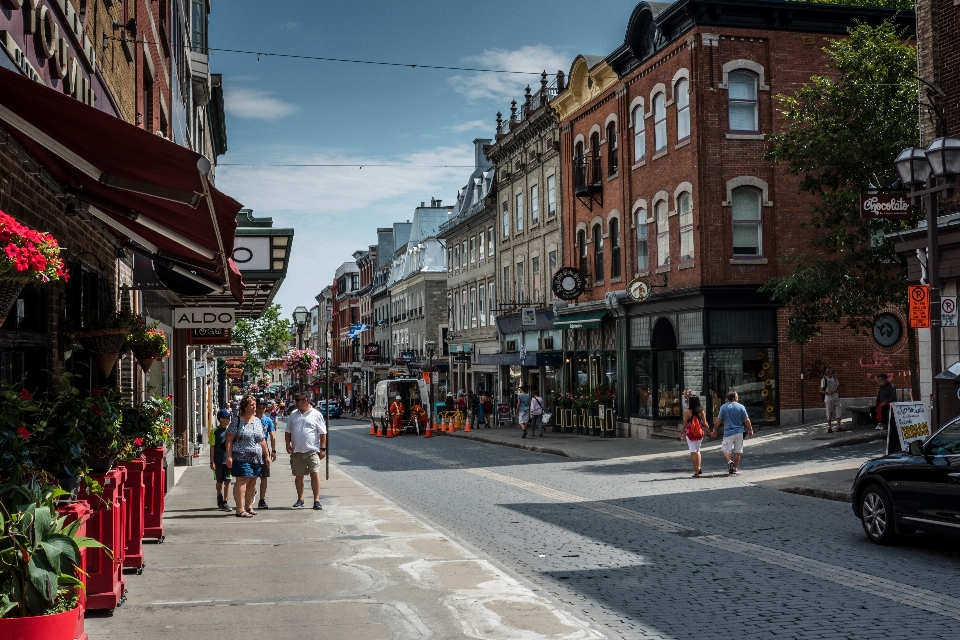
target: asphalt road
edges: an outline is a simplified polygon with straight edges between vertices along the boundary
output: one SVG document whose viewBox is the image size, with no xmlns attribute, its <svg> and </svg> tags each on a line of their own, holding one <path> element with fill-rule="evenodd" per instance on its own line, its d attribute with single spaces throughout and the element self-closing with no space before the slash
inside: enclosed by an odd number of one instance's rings
<svg viewBox="0 0 960 640">
<path fill-rule="evenodd" d="M 680 443 L 650 442 L 650 453 L 598 460 L 569 458 L 448 437 L 369 437 L 366 426 L 344 419 L 333 421 L 329 445 L 338 468 L 497 564 L 570 613 L 590 621 L 612 638 L 960 638 L 960 599 L 956 592 L 960 553 L 957 542 L 920 533 L 889 549 L 868 543 L 848 504 L 787 493 L 770 487 L 790 485 L 789 478 L 842 469 L 851 476 L 862 460 L 877 454 L 883 444 L 876 442 L 844 447 L 821 447 L 800 429 L 786 430 L 747 442 L 740 476 L 728 477 L 719 451 L 708 449 L 704 457 L 704 478 L 692 480 L 688 454 Z M 535 443 L 549 445 L 550 436 Z"/>
</svg>

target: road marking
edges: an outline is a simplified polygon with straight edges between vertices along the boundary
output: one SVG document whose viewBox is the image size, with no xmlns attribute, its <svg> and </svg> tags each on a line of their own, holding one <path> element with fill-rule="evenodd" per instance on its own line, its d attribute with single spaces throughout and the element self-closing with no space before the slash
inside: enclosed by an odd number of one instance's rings
<svg viewBox="0 0 960 640">
<path fill-rule="evenodd" d="M 631 522 L 665 533 L 678 535 L 696 543 L 715 548 L 726 553 L 733 553 L 793 571 L 956 620 L 960 620 L 960 599 L 918 587 L 820 561 L 769 547 L 703 531 L 675 522 L 616 505 L 604 503 L 508 476 L 488 469 L 472 468 L 437 455 L 408 449 L 393 443 L 377 443 L 394 450 L 528 491 L 532 493 L 564 503 L 578 504 L 593 511 Z M 363 440 L 360 435 L 346 434 L 351 437 Z"/>
</svg>

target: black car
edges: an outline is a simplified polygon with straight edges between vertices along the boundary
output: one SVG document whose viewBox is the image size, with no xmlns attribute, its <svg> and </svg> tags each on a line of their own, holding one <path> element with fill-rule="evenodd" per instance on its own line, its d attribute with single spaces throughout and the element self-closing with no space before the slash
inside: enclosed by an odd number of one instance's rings
<svg viewBox="0 0 960 640">
<path fill-rule="evenodd" d="M 861 521 L 865 532 L 870 540 L 879 544 L 891 544 L 898 536 L 919 530 L 953 536 L 960 536 L 960 416 L 948 423 L 924 441 L 911 441 L 909 450 L 869 461 L 862 465 L 854 481 L 851 496 L 854 513 Z"/>
</svg>

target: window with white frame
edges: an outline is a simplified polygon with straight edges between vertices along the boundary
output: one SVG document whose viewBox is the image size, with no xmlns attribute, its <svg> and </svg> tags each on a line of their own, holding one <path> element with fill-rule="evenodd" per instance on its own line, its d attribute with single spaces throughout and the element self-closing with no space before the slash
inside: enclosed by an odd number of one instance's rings
<svg viewBox="0 0 960 640">
<path fill-rule="evenodd" d="M 486 315 L 485 311 L 486 307 L 486 286 L 482 282 L 478 287 L 478 304 L 479 324 L 480 328 L 486 326 Z"/>
<path fill-rule="evenodd" d="M 654 98 L 654 116 L 655 138 L 655 152 L 659 152 L 667 148 L 667 127 L 666 118 L 665 93 L 658 93 Z"/>
<path fill-rule="evenodd" d="M 465 288 L 461 290 L 461 311 L 463 320 L 462 323 L 462 327 L 465 329 L 470 328 L 469 322 L 468 307 L 468 290 Z"/>
<path fill-rule="evenodd" d="M 547 199 L 548 208 L 547 212 L 548 218 L 555 216 L 557 211 L 556 188 L 556 178 L 554 174 L 547 177 Z"/>
<path fill-rule="evenodd" d="M 469 240 L 469 248 L 470 264 L 476 264 L 476 240 L 475 236 L 471 236 Z"/>
<path fill-rule="evenodd" d="M 616 122 L 611 122 L 607 124 L 606 131 L 607 156 L 608 170 L 608 177 L 616 175 L 618 171 L 618 147 Z"/>
<path fill-rule="evenodd" d="M 611 278 L 617 278 L 621 277 L 621 246 L 619 226 L 619 221 L 616 217 L 610 220 L 608 227 L 611 252 Z"/>
<path fill-rule="evenodd" d="M 510 302 L 510 266 L 504 266 L 503 269 L 502 288 L 503 302 Z"/>
<path fill-rule="evenodd" d="M 508 204 L 505 200 L 503 203 L 502 218 L 502 234 L 504 238 L 508 238 L 510 233 L 510 217 Z"/>
<path fill-rule="evenodd" d="M 732 190 L 732 221 L 733 255 L 738 256 L 762 256 L 762 210 L 761 191 L 752 187 L 739 187 Z"/>
<path fill-rule="evenodd" d="M 532 301 L 535 303 L 541 302 L 541 285 L 540 262 L 540 257 L 531 257 L 531 267 L 532 285 L 533 289 L 532 293 L 533 297 Z"/>
<path fill-rule="evenodd" d="M 517 297 L 517 302 L 521 303 L 525 301 L 524 276 L 525 274 L 524 261 L 519 261 L 516 266 L 516 275 L 517 287 L 516 291 Z"/>
<path fill-rule="evenodd" d="M 655 205 L 655 209 L 657 232 L 657 242 L 658 266 L 666 266 L 670 264 L 670 234 L 669 213 L 666 201 L 662 200 Z"/>
<path fill-rule="evenodd" d="M 689 84 L 688 79 L 682 78 L 676 83 L 674 92 L 677 118 L 677 140 L 682 141 L 690 136 Z"/>
<path fill-rule="evenodd" d="M 647 213 L 645 208 L 638 208 L 635 214 L 637 246 L 637 271 L 643 273 L 649 269 L 649 253 L 647 223 Z"/>
<path fill-rule="evenodd" d="M 523 231 L 524 214 L 523 203 L 523 193 L 519 193 L 515 195 L 516 213 L 516 231 L 518 232 Z"/>
<path fill-rule="evenodd" d="M 460 267 L 460 250 L 458 243 L 454 248 L 454 263 L 457 269 L 461 268 Z"/>
<path fill-rule="evenodd" d="M 632 118 L 634 133 L 634 163 L 640 163 L 645 157 L 645 125 L 643 115 L 643 105 L 639 104 L 633 111 Z"/>
<path fill-rule="evenodd" d="M 487 294 L 488 296 L 488 308 L 489 318 L 488 325 L 493 326 L 495 322 L 496 296 L 496 286 L 494 280 L 490 280 L 488 284 Z"/>
<path fill-rule="evenodd" d="M 485 257 L 485 252 L 486 240 L 484 231 L 481 230 L 478 237 L 478 245 L 479 261 L 484 261 Z"/>
<path fill-rule="evenodd" d="M 754 132 L 759 131 L 758 112 L 758 76 L 751 71 L 743 70 L 737 70 L 728 74 L 728 95 L 729 131 Z"/>
<path fill-rule="evenodd" d="M 491 259 L 494 257 L 494 228 L 489 226 L 487 234 L 487 242 L 488 258 Z"/>
<path fill-rule="evenodd" d="M 477 315 L 477 291 L 475 287 L 471 287 L 470 292 L 470 328 L 476 328 L 478 320 Z"/>
<path fill-rule="evenodd" d="M 532 226 L 539 222 L 539 194 L 538 185 L 534 184 L 530 188 L 531 223 Z"/>
<path fill-rule="evenodd" d="M 447 260 L 448 272 L 453 272 L 453 250 L 450 248 L 448 248 L 447 253 Z"/>
<path fill-rule="evenodd" d="M 680 252 L 680 262 L 693 261 L 694 256 L 693 220 L 692 203 L 692 199 L 690 194 L 685 192 L 678 197 L 677 203 L 679 216 Z"/>
</svg>

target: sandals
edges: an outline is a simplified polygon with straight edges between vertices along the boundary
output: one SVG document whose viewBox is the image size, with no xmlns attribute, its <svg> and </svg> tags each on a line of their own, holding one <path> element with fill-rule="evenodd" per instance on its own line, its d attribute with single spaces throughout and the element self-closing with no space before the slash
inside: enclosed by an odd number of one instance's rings
<svg viewBox="0 0 960 640">
<path fill-rule="evenodd" d="M 250 517 L 257 515 L 257 513 L 255 510 L 251 509 L 246 509 L 245 511 Z"/>
<path fill-rule="evenodd" d="M 248 518 L 253 517 L 249 512 L 243 511 L 244 512 L 239 512 L 235 513 L 235 516 L 239 518 Z"/>
<path fill-rule="evenodd" d="M 697 478 L 702 477 L 702 469 L 698 469 L 691 477 L 693 478 Z"/>
</svg>

